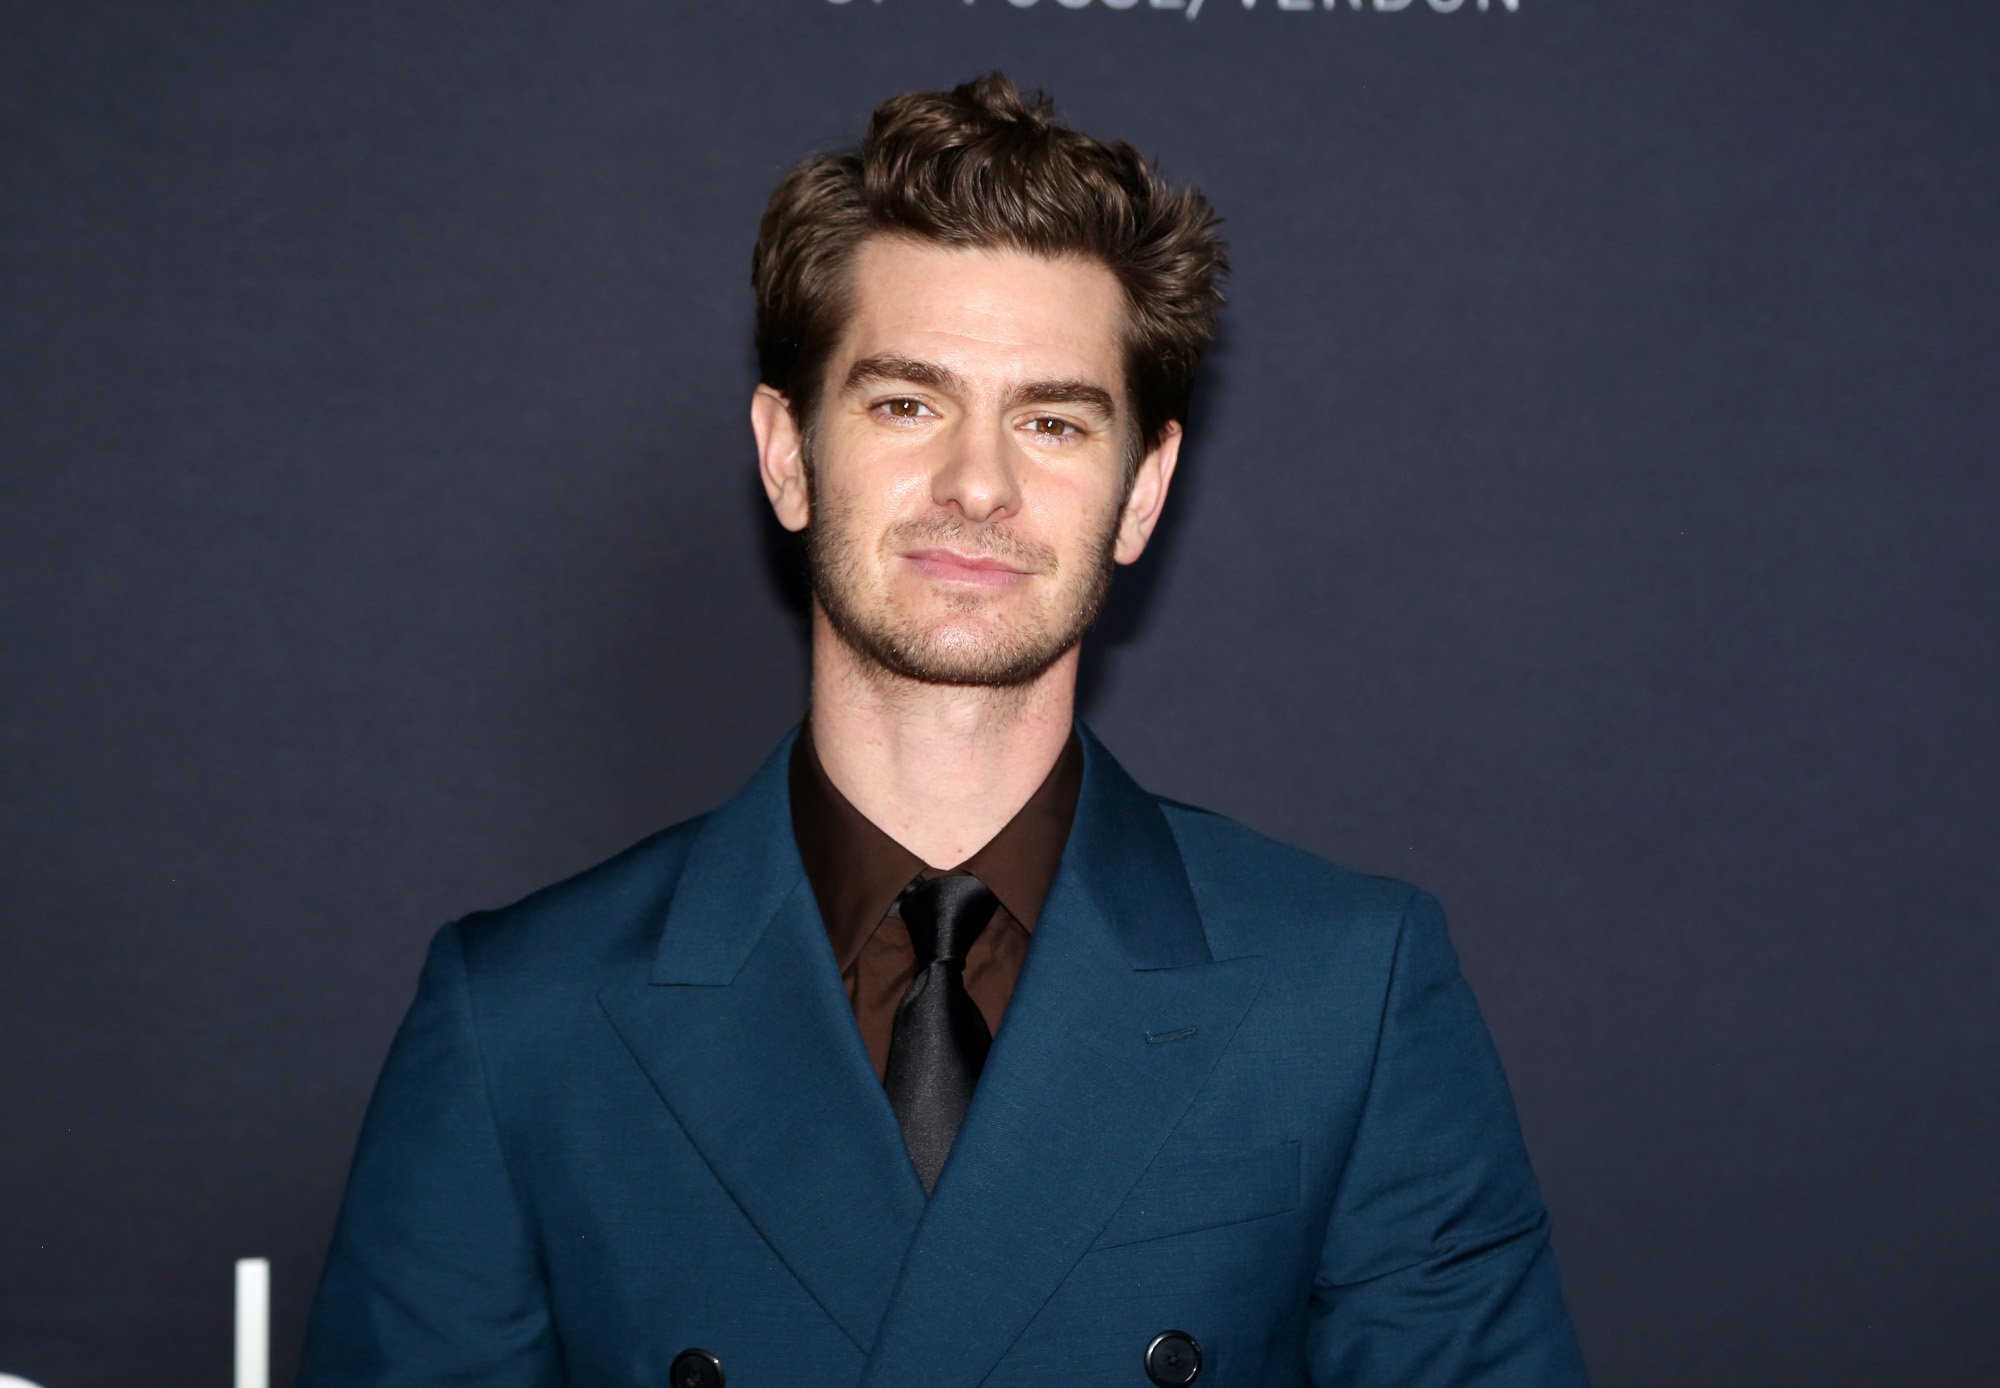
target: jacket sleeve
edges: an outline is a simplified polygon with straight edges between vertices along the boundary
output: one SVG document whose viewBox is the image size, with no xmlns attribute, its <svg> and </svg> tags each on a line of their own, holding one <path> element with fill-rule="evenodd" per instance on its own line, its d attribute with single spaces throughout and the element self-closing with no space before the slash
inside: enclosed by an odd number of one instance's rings
<svg viewBox="0 0 2000 1388">
<path fill-rule="evenodd" d="M 1435 899 L 1419 891 L 1407 903 L 1399 931 L 1365 1106 L 1335 1197 L 1314 1287 L 1310 1339 L 1312 1382 L 1325 1388 L 1587 1388 L 1586 1372 L 1562 1299 L 1544 1209 L 1499 1060 L 1450 944 L 1444 914 Z"/>
<path fill-rule="evenodd" d="M 538 1249 L 508 1175 L 488 1099 L 459 924 L 441 928 L 432 941 L 413 1003 L 400 1026 L 371 1099 L 309 1324 L 299 1380 L 300 1388 L 367 1388 L 371 1386 L 478 1385 L 482 1388 L 553 1388 L 562 1378 Z"/>
</svg>

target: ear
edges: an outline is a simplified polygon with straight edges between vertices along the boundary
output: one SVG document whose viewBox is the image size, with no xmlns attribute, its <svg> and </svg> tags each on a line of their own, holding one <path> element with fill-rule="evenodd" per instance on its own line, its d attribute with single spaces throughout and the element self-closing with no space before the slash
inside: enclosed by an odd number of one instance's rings
<svg viewBox="0 0 2000 1388">
<path fill-rule="evenodd" d="M 1138 466 L 1130 492 L 1121 515 L 1114 553 L 1115 562 L 1129 565 L 1138 559 L 1146 546 L 1161 514 L 1176 466 L 1182 437 L 1182 426 L 1176 421 L 1167 423 L 1158 445 L 1144 455 Z"/>
<path fill-rule="evenodd" d="M 809 508 L 800 433 L 788 399 L 774 388 L 761 382 L 754 390 L 751 405 L 751 422 L 757 445 L 761 480 L 777 519 L 788 531 L 800 531 L 808 524 Z"/>
</svg>

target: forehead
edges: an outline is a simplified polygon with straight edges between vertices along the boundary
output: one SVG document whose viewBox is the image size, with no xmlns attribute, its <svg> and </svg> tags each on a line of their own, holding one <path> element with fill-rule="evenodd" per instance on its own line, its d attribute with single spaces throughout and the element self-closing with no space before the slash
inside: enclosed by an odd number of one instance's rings
<svg viewBox="0 0 2000 1388">
<path fill-rule="evenodd" d="M 1096 379 L 1115 393 L 1120 379 L 1123 290 L 1105 265 L 1087 257 L 1047 257 L 1009 248 L 948 247 L 895 236 L 871 236 L 855 253 L 848 324 L 833 361 L 836 381 L 846 364 L 864 356 L 891 353 L 937 362 L 970 379 L 1059 375 Z"/>
</svg>

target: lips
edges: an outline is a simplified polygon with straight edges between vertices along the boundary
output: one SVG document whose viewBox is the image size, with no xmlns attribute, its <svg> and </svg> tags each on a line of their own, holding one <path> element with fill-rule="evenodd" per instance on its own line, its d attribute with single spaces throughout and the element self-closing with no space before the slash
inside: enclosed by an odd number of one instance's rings
<svg viewBox="0 0 2000 1388">
<path fill-rule="evenodd" d="M 928 576 L 944 581 L 987 587 L 1005 587 L 1024 581 L 1029 575 L 1024 571 L 990 556 L 965 555 L 943 547 L 907 552 L 903 557 Z"/>
</svg>

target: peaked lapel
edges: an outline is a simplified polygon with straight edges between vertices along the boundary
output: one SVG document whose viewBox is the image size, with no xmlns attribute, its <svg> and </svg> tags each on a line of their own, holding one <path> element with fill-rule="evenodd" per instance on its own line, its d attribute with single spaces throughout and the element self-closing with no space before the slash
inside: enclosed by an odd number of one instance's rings
<svg viewBox="0 0 2000 1388">
<path fill-rule="evenodd" d="M 916 1230 L 863 1375 L 863 1388 L 953 1388 L 983 1379 L 1098 1234 L 1186 1109 L 1250 1005 L 1263 979 L 1262 957 L 1213 960 L 1176 845 L 1159 807 L 1084 728 L 1085 774 L 1069 843 L 1036 927 L 1026 962 L 952 1152 Z"/>
<path fill-rule="evenodd" d="M 864 1354 L 870 1347 L 926 1199 L 861 1038 L 792 834 L 788 775 L 794 728 L 741 791 L 703 823 L 670 904 L 650 978 L 605 987 L 600 1003 L 700 1155 L 780 1259 Z"/>
</svg>

